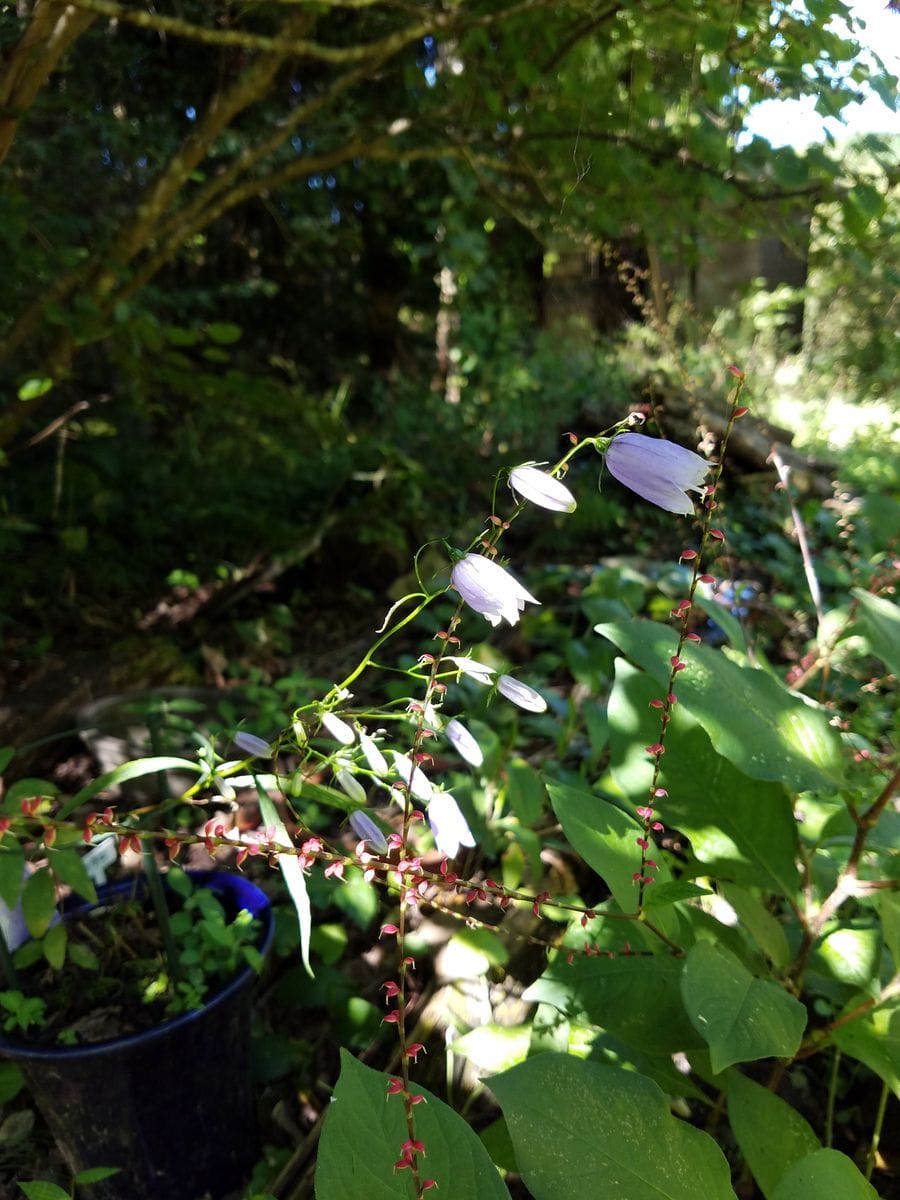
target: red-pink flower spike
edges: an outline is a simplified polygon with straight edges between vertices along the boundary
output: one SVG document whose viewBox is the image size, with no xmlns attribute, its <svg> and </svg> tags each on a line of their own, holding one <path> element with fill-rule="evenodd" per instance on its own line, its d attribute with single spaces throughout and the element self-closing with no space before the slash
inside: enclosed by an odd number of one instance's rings
<svg viewBox="0 0 900 1200">
<path fill-rule="evenodd" d="M 392 1095 L 402 1093 L 404 1090 L 404 1084 L 402 1078 L 394 1077 L 389 1080 L 387 1087 L 387 1094 Z"/>
</svg>

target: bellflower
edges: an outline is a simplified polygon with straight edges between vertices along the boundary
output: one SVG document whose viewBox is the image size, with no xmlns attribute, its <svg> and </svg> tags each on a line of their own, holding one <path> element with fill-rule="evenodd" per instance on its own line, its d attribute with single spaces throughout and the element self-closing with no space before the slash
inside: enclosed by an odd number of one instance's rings
<svg viewBox="0 0 900 1200">
<path fill-rule="evenodd" d="M 376 823 L 363 811 L 356 811 L 349 816 L 350 825 L 354 832 L 360 840 L 366 841 L 375 853 L 385 853 L 388 847 L 386 839 L 382 831 Z"/>
<path fill-rule="evenodd" d="M 361 804 L 365 804 L 367 799 L 365 790 L 361 783 L 356 779 L 352 772 L 345 768 L 341 768 L 335 775 L 335 779 L 338 784 L 351 800 Z"/>
<path fill-rule="evenodd" d="M 450 793 L 439 792 L 434 794 L 427 807 L 426 814 L 438 850 L 448 858 L 456 857 L 460 846 L 474 847 L 475 840 L 457 803 Z"/>
<path fill-rule="evenodd" d="M 613 477 L 643 498 L 669 512 L 690 516 L 694 513 L 693 503 L 687 491 L 702 493 L 705 487 L 704 480 L 712 464 L 697 454 L 672 442 L 634 433 L 626 433 L 615 437 L 606 452 L 606 463 Z"/>
<path fill-rule="evenodd" d="M 502 617 L 511 625 L 515 625 L 526 602 L 541 604 L 510 573 L 489 558 L 479 554 L 469 553 L 454 566 L 451 572 L 451 583 L 467 604 L 486 618 L 492 626 L 498 626 Z"/>
<path fill-rule="evenodd" d="M 272 752 L 270 744 L 256 735 L 241 729 L 234 734 L 233 743 L 244 753 L 252 757 L 270 757 Z"/>
<path fill-rule="evenodd" d="M 527 711 L 538 713 L 546 711 L 547 704 L 543 697 L 534 689 L 509 675 L 501 675 L 497 683 L 497 690 L 506 698 L 519 707 Z"/>
<path fill-rule="evenodd" d="M 355 740 L 355 732 L 351 726 L 333 713 L 327 712 L 321 716 L 321 723 L 325 730 L 336 740 L 345 745 L 351 745 Z"/>
<path fill-rule="evenodd" d="M 492 676 L 496 673 L 494 669 L 467 656 L 448 656 L 442 661 L 453 663 L 461 674 L 483 685 L 488 686 L 493 682 Z"/>
<path fill-rule="evenodd" d="M 394 770 L 400 777 L 404 784 L 409 786 L 410 792 L 415 799 L 425 802 L 429 801 L 433 794 L 433 788 L 431 783 L 420 769 L 405 755 L 396 751 L 391 751 L 394 761 Z"/>
<path fill-rule="evenodd" d="M 474 767 L 480 767 L 483 762 L 483 753 L 475 738 L 461 722 L 454 718 L 448 722 L 445 730 L 446 736 L 459 754 L 465 761 Z"/>
<path fill-rule="evenodd" d="M 577 502 L 567 487 L 551 473 L 540 470 L 532 463 L 526 463 L 515 468 L 510 472 L 509 483 L 514 494 L 550 511 L 563 512 L 574 512 Z"/>
<path fill-rule="evenodd" d="M 366 761 L 373 773 L 379 776 L 386 776 L 389 771 L 389 766 L 384 756 L 372 738 L 364 732 L 360 730 L 359 743 Z"/>
</svg>

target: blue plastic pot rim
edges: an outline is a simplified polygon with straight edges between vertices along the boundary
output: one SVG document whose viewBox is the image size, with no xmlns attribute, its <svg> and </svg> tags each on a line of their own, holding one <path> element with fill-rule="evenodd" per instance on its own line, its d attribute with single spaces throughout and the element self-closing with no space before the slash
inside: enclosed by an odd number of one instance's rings
<svg viewBox="0 0 900 1200">
<path fill-rule="evenodd" d="M 241 970 L 223 987 L 214 993 L 202 1007 L 168 1019 L 148 1030 L 92 1043 L 70 1046 L 30 1046 L 23 1042 L 13 1040 L 0 1030 L 0 1053 L 8 1058 L 26 1061 L 48 1061 L 84 1059 L 146 1046 L 198 1021 L 241 989 L 257 973 L 248 965 Z M 264 918 L 265 926 L 262 939 L 257 948 L 261 955 L 265 955 L 270 947 L 274 932 L 269 901 L 262 891 L 248 880 L 222 872 L 191 872 L 191 877 L 202 885 L 212 881 L 213 890 L 227 890 L 226 880 L 237 881 L 239 889 L 254 896 L 258 903 L 258 911 L 252 915 Z M 112 885 L 111 890 L 125 890 L 131 883 Z M 224 882 L 221 888 L 217 886 L 220 880 Z"/>
</svg>

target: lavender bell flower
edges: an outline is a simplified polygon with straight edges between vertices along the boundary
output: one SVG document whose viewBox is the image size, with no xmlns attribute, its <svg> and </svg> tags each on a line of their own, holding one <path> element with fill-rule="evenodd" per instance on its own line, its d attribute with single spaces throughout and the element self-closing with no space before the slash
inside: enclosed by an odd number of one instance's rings
<svg viewBox="0 0 900 1200">
<path fill-rule="evenodd" d="M 688 490 L 702 493 L 705 487 L 704 479 L 713 464 L 695 453 L 672 442 L 634 433 L 626 433 L 614 437 L 606 452 L 606 464 L 613 477 L 643 498 L 669 512 L 690 516 L 694 513 L 693 502 L 687 494 Z"/>
<path fill-rule="evenodd" d="M 458 672 L 485 686 L 490 686 L 496 673 L 494 669 L 467 656 L 447 656 L 442 661 L 454 663 Z"/>
<path fill-rule="evenodd" d="M 235 733 L 233 740 L 235 746 L 250 757 L 270 757 L 272 752 L 270 744 L 256 735 L 241 729 Z"/>
<path fill-rule="evenodd" d="M 430 782 L 424 774 L 407 756 L 396 751 L 391 751 L 394 761 L 394 769 L 405 785 L 408 785 L 413 798 L 425 802 L 429 801 L 433 794 L 433 788 Z"/>
<path fill-rule="evenodd" d="M 364 732 L 360 730 L 359 743 L 366 761 L 373 773 L 379 776 L 386 776 L 389 771 L 389 766 L 384 756 L 372 738 Z"/>
<path fill-rule="evenodd" d="M 482 555 L 469 553 L 452 568 L 451 583 L 467 604 L 486 618 L 492 626 L 498 626 L 502 617 L 511 625 L 515 625 L 527 602 L 541 604 L 511 574 L 492 560 Z"/>
<path fill-rule="evenodd" d="M 366 792 L 363 786 L 354 776 L 351 771 L 345 768 L 341 768 L 336 772 L 335 779 L 337 783 L 350 799 L 361 804 L 365 804 L 367 799 Z"/>
<path fill-rule="evenodd" d="M 427 817 L 438 850 L 448 858 L 456 857 L 460 846 L 474 847 L 475 840 L 457 803 L 450 793 L 439 792 L 434 794 L 427 807 Z"/>
<path fill-rule="evenodd" d="M 336 740 L 345 745 L 350 745 L 354 743 L 356 737 L 355 732 L 351 726 L 333 713 L 327 712 L 321 716 L 321 723 L 324 729 Z"/>
<path fill-rule="evenodd" d="M 446 736 L 462 758 L 472 766 L 478 768 L 483 764 L 483 753 L 476 739 L 461 722 L 454 718 L 448 722 L 445 730 Z"/>
<path fill-rule="evenodd" d="M 573 512 L 576 507 L 576 501 L 569 489 L 550 473 L 538 469 L 534 463 L 526 463 L 515 468 L 510 472 L 509 483 L 514 494 L 550 511 L 563 512 Z"/>
<path fill-rule="evenodd" d="M 501 675 L 497 683 L 497 690 L 506 698 L 519 707 L 527 711 L 538 713 L 546 711 L 547 704 L 543 697 L 534 689 L 509 675 Z"/>
<path fill-rule="evenodd" d="M 385 853 L 388 847 L 386 839 L 382 831 L 374 821 L 364 811 L 356 811 L 350 815 L 349 820 L 350 826 L 359 839 L 366 842 L 375 853 Z"/>
</svg>

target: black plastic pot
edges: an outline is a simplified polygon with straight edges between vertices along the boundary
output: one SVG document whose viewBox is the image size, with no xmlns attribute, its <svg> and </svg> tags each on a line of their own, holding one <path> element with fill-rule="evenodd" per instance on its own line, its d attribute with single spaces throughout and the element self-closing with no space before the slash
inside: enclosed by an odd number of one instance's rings
<svg viewBox="0 0 900 1200">
<path fill-rule="evenodd" d="M 31 1047 L 0 1034 L 0 1054 L 16 1061 L 27 1078 L 37 1104 L 73 1172 L 97 1166 L 122 1168 L 118 1174 L 89 1188 L 90 1200 L 198 1200 L 209 1195 L 215 1200 L 240 1187 L 258 1157 L 258 1142 L 250 1066 L 250 1003 L 254 972 L 248 966 L 209 999 L 204 1008 L 171 1019 L 146 1032 L 82 1046 Z M 227 911 L 249 910 L 263 925 L 258 949 L 265 953 L 272 938 L 272 914 L 266 894 L 240 875 L 212 873 L 193 876 L 195 882 L 215 890 Z M 99 889 L 98 902 L 108 901 L 134 886 L 126 882 Z"/>
</svg>

